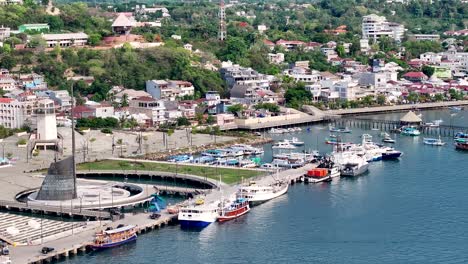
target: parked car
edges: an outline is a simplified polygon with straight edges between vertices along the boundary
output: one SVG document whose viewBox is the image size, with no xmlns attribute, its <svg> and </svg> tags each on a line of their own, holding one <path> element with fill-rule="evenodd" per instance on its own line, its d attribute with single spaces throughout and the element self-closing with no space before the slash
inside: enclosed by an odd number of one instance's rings
<svg viewBox="0 0 468 264">
<path fill-rule="evenodd" d="M 160 218 L 161 215 L 157 213 L 154 213 L 150 215 L 150 219 L 154 219 L 153 220 Z"/>
<path fill-rule="evenodd" d="M 42 254 L 47 254 L 55 250 L 53 249 L 55 248 L 49 247 L 43 247 L 41 250 Z"/>
</svg>

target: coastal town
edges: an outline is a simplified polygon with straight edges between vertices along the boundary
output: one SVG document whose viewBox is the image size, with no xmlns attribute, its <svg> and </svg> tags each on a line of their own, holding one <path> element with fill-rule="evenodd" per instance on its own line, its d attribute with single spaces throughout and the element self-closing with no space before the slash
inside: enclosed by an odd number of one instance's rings
<svg viewBox="0 0 468 264">
<path fill-rule="evenodd" d="M 212 2 L 177 1 L 173 3 L 104 2 L 96 3 L 8 0 L 0 0 L 0 145 L 2 149 L 0 166 L 0 263 L 48 263 L 91 251 L 95 252 L 133 242 L 143 233 L 169 225 L 200 231 L 215 222 L 237 221 L 256 206 L 284 195 L 296 184 L 335 184 L 341 178 L 359 178 L 378 170 L 378 164 L 393 164 L 405 159 L 409 142 L 432 148 L 425 151 L 451 150 L 457 153 L 468 150 L 468 126 L 463 121 L 468 98 L 468 6 L 466 1 L 454 0 L 453 7 L 442 1 L 356 1 L 316 1 L 274 1 L 267 3 L 231 0 Z M 450 14 L 450 19 L 440 19 L 444 11 Z"/>
</svg>

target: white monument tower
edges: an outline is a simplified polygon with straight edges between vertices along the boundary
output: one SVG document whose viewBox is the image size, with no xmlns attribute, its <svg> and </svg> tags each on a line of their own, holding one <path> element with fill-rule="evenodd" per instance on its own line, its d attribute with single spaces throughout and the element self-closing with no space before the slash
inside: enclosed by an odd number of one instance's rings
<svg viewBox="0 0 468 264">
<path fill-rule="evenodd" d="M 54 106 L 54 101 L 47 99 L 39 101 L 37 107 L 35 111 L 37 119 L 37 129 L 36 140 L 57 140 L 57 128 L 55 111 Z"/>
</svg>

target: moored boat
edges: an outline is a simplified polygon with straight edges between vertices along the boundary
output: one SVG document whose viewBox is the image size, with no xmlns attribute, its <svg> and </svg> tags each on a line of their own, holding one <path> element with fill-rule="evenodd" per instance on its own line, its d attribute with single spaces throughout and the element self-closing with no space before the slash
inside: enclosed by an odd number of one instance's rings
<svg viewBox="0 0 468 264">
<path fill-rule="evenodd" d="M 382 160 L 387 160 L 398 159 L 401 155 L 402 157 L 403 153 L 399 151 L 389 147 L 385 149 L 385 150 L 382 154 Z"/>
<path fill-rule="evenodd" d="M 434 138 L 425 138 L 423 139 L 423 143 L 427 145 L 438 146 L 444 146 L 446 143 L 441 140 L 440 135 L 438 139 Z"/>
<path fill-rule="evenodd" d="M 271 147 L 274 149 L 294 149 L 297 147 L 293 145 L 288 141 L 281 141 L 276 143 Z"/>
<path fill-rule="evenodd" d="M 216 219 L 220 222 L 223 222 L 231 220 L 239 217 L 249 212 L 250 210 L 249 202 L 246 199 L 242 198 L 237 198 L 236 200 L 226 205 L 222 204 L 220 209 L 218 218 Z"/>
<path fill-rule="evenodd" d="M 178 218 L 181 228 L 186 229 L 194 228 L 198 229 L 199 228 L 203 228 L 216 221 L 218 217 L 219 213 L 218 212 L 218 208 L 210 206 L 200 205 L 202 206 L 192 206 L 179 209 Z"/>
<path fill-rule="evenodd" d="M 304 142 L 299 140 L 298 138 L 294 137 L 290 140 L 286 139 L 285 142 L 287 142 L 291 144 L 291 145 L 298 146 L 303 146 L 305 143 Z"/>
<path fill-rule="evenodd" d="M 395 143 L 396 142 L 395 139 L 390 138 L 392 137 L 384 137 L 386 138 L 382 139 L 382 142 L 387 143 Z"/>
<path fill-rule="evenodd" d="M 459 138 L 455 140 L 454 144 L 456 149 L 461 150 L 468 150 L 468 139 L 464 138 Z"/>
<path fill-rule="evenodd" d="M 420 135 L 420 131 L 417 128 L 413 127 L 407 127 L 403 128 L 403 129 L 401 133 L 402 135 L 413 136 L 418 136 Z"/>
<path fill-rule="evenodd" d="M 116 229 L 106 230 L 96 233 L 95 239 L 91 247 L 94 251 L 95 250 L 110 248 L 114 247 L 134 241 L 137 239 L 137 233 L 136 226 L 132 225 L 127 225 L 129 226 L 124 226 Z"/>
<path fill-rule="evenodd" d="M 349 128 L 345 127 L 335 128 L 337 127 L 330 126 L 329 129 L 330 132 L 343 133 L 350 133 L 352 132 Z"/>
<path fill-rule="evenodd" d="M 237 193 L 237 197 L 246 199 L 252 206 L 260 204 L 272 199 L 276 198 L 284 194 L 288 191 L 289 183 L 279 181 L 274 184 L 266 186 L 262 186 L 258 185 L 254 182 L 247 186 L 240 187 Z"/>
</svg>

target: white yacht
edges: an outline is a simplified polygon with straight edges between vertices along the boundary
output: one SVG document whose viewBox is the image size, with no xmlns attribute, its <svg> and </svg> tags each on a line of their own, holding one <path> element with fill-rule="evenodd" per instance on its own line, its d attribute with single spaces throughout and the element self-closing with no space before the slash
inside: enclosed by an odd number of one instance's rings
<svg viewBox="0 0 468 264">
<path fill-rule="evenodd" d="M 293 145 L 296 146 L 303 146 L 305 143 L 304 142 L 299 140 L 298 138 L 294 137 L 291 140 L 285 139 L 284 142 L 288 142 Z"/>
<path fill-rule="evenodd" d="M 264 186 L 258 185 L 253 181 L 249 186 L 240 187 L 237 193 L 237 198 L 243 198 L 249 201 L 250 205 L 257 205 L 278 197 L 284 194 L 288 191 L 289 183 L 287 182 L 278 182 L 274 184 L 268 186 Z"/>
<path fill-rule="evenodd" d="M 294 149 L 297 147 L 293 145 L 288 141 L 281 141 L 276 143 L 271 147 L 274 149 Z"/>
</svg>

